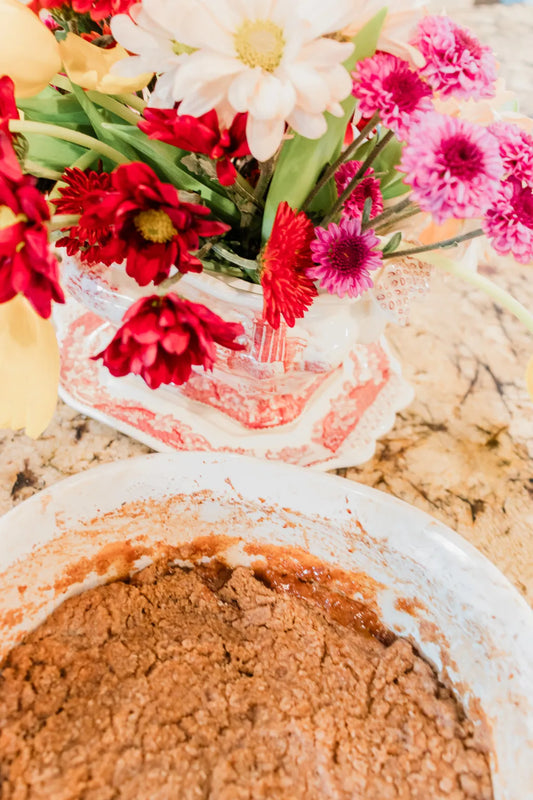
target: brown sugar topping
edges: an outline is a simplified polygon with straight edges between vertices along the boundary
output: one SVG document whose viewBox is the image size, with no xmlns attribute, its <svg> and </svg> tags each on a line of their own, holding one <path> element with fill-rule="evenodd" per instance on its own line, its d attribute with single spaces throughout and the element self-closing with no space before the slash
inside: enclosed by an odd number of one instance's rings
<svg viewBox="0 0 533 800">
<path fill-rule="evenodd" d="M 358 624 L 341 625 L 322 608 L 314 596 L 313 602 L 265 586 L 276 583 L 272 575 L 259 579 L 247 568 L 206 567 L 187 570 L 158 563 L 126 581 L 118 581 L 69 599 L 7 656 L 0 673 L 0 800 L 140 800 L 253 800 L 493 800 L 488 760 L 460 706 L 438 680 L 430 666 L 402 639 L 386 645 Z"/>
</svg>

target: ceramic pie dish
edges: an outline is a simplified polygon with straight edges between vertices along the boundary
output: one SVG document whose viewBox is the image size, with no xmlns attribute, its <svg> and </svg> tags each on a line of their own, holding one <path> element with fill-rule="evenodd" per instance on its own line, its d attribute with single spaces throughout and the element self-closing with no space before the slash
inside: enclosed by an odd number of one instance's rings
<svg viewBox="0 0 533 800">
<path fill-rule="evenodd" d="M 232 565 L 249 564 L 279 553 L 294 563 L 307 552 L 335 571 L 338 567 L 351 574 L 353 595 L 364 599 L 396 634 L 410 638 L 456 692 L 476 725 L 483 726 L 492 743 L 491 769 L 496 800 L 527 800 L 533 796 L 533 612 L 497 569 L 463 539 L 427 515 L 390 496 L 346 480 L 295 467 L 237 456 L 196 453 L 155 454 L 103 466 L 61 482 L 28 500 L 0 519 L 0 658 L 67 596 L 143 567 L 153 559 L 194 540 L 197 558 L 220 554 Z"/>
</svg>

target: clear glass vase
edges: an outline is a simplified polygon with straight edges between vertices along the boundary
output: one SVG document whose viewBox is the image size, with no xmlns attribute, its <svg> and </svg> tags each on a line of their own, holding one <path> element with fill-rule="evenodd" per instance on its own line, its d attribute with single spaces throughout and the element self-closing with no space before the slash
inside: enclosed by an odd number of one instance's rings
<svg viewBox="0 0 533 800">
<path fill-rule="evenodd" d="M 244 326 L 247 348 L 239 353 L 218 346 L 216 365 L 211 373 L 197 368 L 187 384 L 163 390 L 176 392 L 216 409 L 247 428 L 262 429 L 285 425 L 297 419 L 320 389 L 342 371 L 344 363 L 353 356 L 356 346 L 378 340 L 389 318 L 373 298 L 343 299 L 327 294 L 320 294 L 306 315 L 291 328 L 284 323 L 275 331 L 263 318 L 263 299 L 261 287 L 237 278 L 203 272 L 199 274 L 188 273 L 175 285 L 175 291 L 189 300 L 203 304 L 227 321 L 239 322 Z M 123 266 L 82 265 L 77 258 L 62 254 L 62 269 L 64 281 L 70 294 L 86 308 L 118 328 L 125 311 L 136 298 L 153 293 L 153 286 L 140 287 L 126 275 Z"/>
</svg>

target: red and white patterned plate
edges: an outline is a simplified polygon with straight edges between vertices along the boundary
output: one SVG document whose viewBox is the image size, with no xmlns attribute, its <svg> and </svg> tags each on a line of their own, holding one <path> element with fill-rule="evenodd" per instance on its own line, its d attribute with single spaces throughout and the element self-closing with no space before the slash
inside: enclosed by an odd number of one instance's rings
<svg viewBox="0 0 533 800">
<path fill-rule="evenodd" d="M 136 376 L 114 379 L 100 362 L 90 358 L 109 342 L 114 329 L 108 323 L 70 298 L 66 305 L 60 308 L 55 318 L 61 353 L 60 396 L 70 406 L 133 437 L 160 452 L 183 450 L 234 452 L 326 470 L 361 464 L 373 456 L 376 440 L 392 428 L 396 412 L 412 401 L 413 391 L 401 376 L 399 364 L 391 356 L 383 338 L 369 345 L 356 345 L 346 362 L 318 388 L 301 414 L 290 423 L 258 430 L 248 428 L 214 408 L 185 396 L 178 387 L 163 387 L 153 392 Z"/>
</svg>

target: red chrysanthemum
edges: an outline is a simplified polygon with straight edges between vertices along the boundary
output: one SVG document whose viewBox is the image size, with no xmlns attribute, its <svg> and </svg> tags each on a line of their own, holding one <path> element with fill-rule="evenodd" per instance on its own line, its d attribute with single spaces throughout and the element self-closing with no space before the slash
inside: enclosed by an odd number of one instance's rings
<svg viewBox="0 0 533 800">
<path fill-rule="evenodd" d="M 187 115 L 180 115 L 178 109 L 165 109 L 147 108 L 144 112 L 144 118 L 137 126 L 151 138 L 162 141 L 191 152 L 204 154 L 215 161 L 218 180 L 224 187 L 234 184 L 237 172 L 231 160 L 250 154 L 246 138 L 247 114 L 237 114 L 228 129 L 220 129 L 217 111 L 213 110 L 197 118 Z"/>
<path fill-rule="evenodd" d="M 108 265 L 119 262 L 126 256 L 126 248 L 124 242 L 114 235 L 113 227 L 105 223 L 98 226 L 85 227 L 80 224 L 64 229 L 67 234 L 56 243 L 65 248 L 69 255 L 79 254 L 82 261 L 88 264 L 104 263 Z M 112 190 L 111 174 L 92 171 L 83 171 L 77 168 L 66 168 L 61 180 L 67 185 L 60 189 L 60 197 L 53 201 L 58 214 L 66 214 L 83 215 L 88 203 L 97 202 L 101 195 Z"/>
<path fill-rule="evenodd" d="M 123 323 L 108 346 L 94 358 L 101 358 L 113 376 L 120 377 L 129 373 L 140 375 L 151 389 L 156 389 L 162 384 L 182 384 L 189 379 L 193 366 L 201 366 L 206 370 L 211 370 L 216 360 L 216 344 L 234 350 L 244 349 L 246 344 L 236 341 L 245 331 L 240 323 L 228 323 L 203 305 L 187 301 L 172 292 L 162 297 L 155 295 L 140 299 L 131 306 L 124 316 Z"/>
<path fill-rule="evenodd" d="M 484 230 L 497 253 L 504 255 L 511 253 L 516 260 L 522 263 L 533 263 L 533 189 L 529 186 L 523 186 L 521 182 L 514 177 L 502 183 L 497 199 L 487 212 L 483 225 Z"/>
<path fill-rule="evenodd" d="M 173 265 L 183 274 L 189 271 L 202 272 L 202 262 L 191 253 L 200 247 L 200 237 L 218 236 L 226 232 L 230 226 L 208 218 L 211 209 L 201 205 L 181 202 L 178 191 L 173 185 L 161 182 L 149 166 L 138 162 L 118 167 L 111 175 L 111 188 L 92 191 L 86 196 L 83 213 L 79 221 L 79 227 L 87 231 L 110 227 L 117 252 L 126 262 L 126 272 L 143 286 L 151 282 L 158 284 L 168 276 Z"/>
<path fill-rule="evenodd" d="M 343 207 L 343 213 L 346 217 L 358 219 L 362 218 L 365 204 L 369 197 L 372 201 L 370 218 L 374 218 L 383 211 L 383 200 L 378 179 L 374 177 L 375 173 L 373 169 L 369 168 L 360 182 L 345 201 Z M 342 164 L 335 174 L 335 180 L 339 196 L 355 176 L 362 165 L 361 161 L 354 160 Z"/>
<path fill-rule="evenodd" d="M 0 175 L 12 182 L 19 182 L 22 178 L 22 171 L 13 147 L 13 136 L 10 132 L 9 127 L 9 119 L 19 119 L 19 113 L 15 103 L 14 92 L 14 84 L 12 80 L 9 76 L 5 75 L 0 78 Z"/>
<path fill-rule="evenodd" d="M 306 275 L 306 270 L 313 265 L 310 246 L 314 238 L 314 226 L 304 212 L 296 212 L 284 201 L 278 207 L 270 237 L 261 256 L 261 281 L 264 297 L 263 315 L 274 329 L 279 328 L 282 315 L 289 327 L 293 327 L 297 318 L 302 318 L 318 293 L 313 281 Z"/>
<path fill-rule="evenodd" d="M 400 139 L 404 139 L 411 125 L 421 114 L 434 110 L 430 98 L 433 93 L 431 87 L 421 79 L 419 74 L 411 68 L 408 62 L 389 53 L 379 52 L 373 56 L 360 61 L 352 74 L 353 80 L 352 94 L 359 100 L 358 109 L 364 117 L 371 116 L 378 110 L 382 122 L 396 133 Z"/>
<path fill-rule="evenodd" d="M 0 175 L 0 303 L 6 302 L 19 293 L 24 294 L 39 315 L 47 319 L 50 315 L 52 301 L 64 303 L 64 296 L 59 281 L 58 265 L 49 248 L 47 229 L 44 224 L 49 218 L 48 206 L 30 176 L 23 176 L 17 183 L 10 183 Z"/>
</svg>

